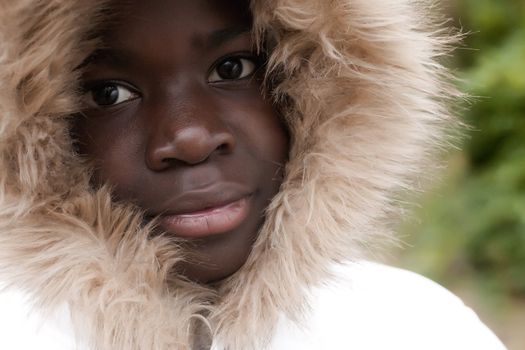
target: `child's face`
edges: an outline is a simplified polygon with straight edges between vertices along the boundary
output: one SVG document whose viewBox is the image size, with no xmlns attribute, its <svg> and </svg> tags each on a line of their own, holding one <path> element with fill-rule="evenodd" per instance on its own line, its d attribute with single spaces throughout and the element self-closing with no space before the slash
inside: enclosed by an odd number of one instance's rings
<svg viewBox="0 0 525 350">
<path fill-rule="evenodd" d="M 131 0 L 115 2 L 119 14 L 105 32 L 103 49 L 89 59 L 83 79 L 88 107 L 76 127 L 81 152 L 95 163 L 94 183 L 108 182 L 113 185 L 117 199 L 132 202 L 143 208 L 150 219 L 160 215 L 160 228 L 169 234 L 188 239 L 188 249 L 193 259 L 183 265 L 181 272 L 192 279 L 207 282 L 221 279 L 235 272 L 245 261 L 262 223 L 265 208 L 279 189 L 282 167 L 288 152 L 287 134 L 271 102 L 263 98 L 260 89 L 259 60 L 254 54 L 250 32 L 251 20 L 245 0 L 162 0 L 152 1 Z"/>
</svg>

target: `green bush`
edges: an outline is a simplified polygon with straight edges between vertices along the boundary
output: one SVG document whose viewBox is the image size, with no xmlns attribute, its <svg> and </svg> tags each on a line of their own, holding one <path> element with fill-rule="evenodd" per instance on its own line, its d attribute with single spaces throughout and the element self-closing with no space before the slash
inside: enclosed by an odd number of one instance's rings
<svg viewBox="0 0 525 350">
<path fill-rule="evenodd" d="M 472 96 L 473 104 L 464 115 L 465 121 L 472 127 L 462 148 L 465 152 L 453 156 L 447 181 L 435 194 L 424 199 L 422 207 L 416 214 L 422 221 L 405 229 L 414 248 L 409 250 L 404 262 L 439 280 L 445 280 L 468 273 L 487 287 L 507 293 L 525 295 L 525 3 L 521 0 L 458 0 L 453 3 L 452 11 L 460 26 L 468 33 L 464 47 L 456 52 L 456 65 L 463 82 L 461 88 Z"/>
</svg>

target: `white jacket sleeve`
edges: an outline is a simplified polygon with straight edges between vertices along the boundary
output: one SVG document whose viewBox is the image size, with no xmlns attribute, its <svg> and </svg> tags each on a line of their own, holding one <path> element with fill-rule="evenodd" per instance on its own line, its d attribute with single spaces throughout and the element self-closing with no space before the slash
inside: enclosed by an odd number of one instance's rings
<svg viewBox="0 0 525 350">
<path fill-rule="evenodd" d="M 17 350 L 85 350 L 76 344 L 74 337 L 67 307 L 62 308 L 45 316 L 32 307 L 24 293 L 14 290 L 2 290 L 0 293 L 0 349 Z"/>
<path fill-rule="evenodd" d="M 374 263 L 364 262 L 335 268 L 340 280 L 316 290 L 311 294 L 311 312 L 306 319 L 305 324 L 300 327 L 283 317 L 269 349 L 301 349 L 305 350 L 324 349 L 377 350 L 383 349 L 394 350 L 504 350 L 505 346 L 499 340 L 460 299 L 441 286 L 415 273 Z"/>
</svg>

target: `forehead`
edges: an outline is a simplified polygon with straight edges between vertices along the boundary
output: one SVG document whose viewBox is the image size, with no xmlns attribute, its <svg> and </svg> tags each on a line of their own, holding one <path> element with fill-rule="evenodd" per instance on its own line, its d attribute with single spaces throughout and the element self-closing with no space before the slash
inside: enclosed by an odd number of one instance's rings
<svg viewBox="0 0 525 350">
<path fill-rule="evenodd" d="M 217 47 L 231 39 L 246 33 L 251 29 L 252 21 L 249 0 L 159 0 L 113 0 L 110 6 L 111 13 L 109 19 L 101 29 L 100 35 L 104 46 L 124 52 L 134 52 L 140 55 L 153 55 L 158 57 L 181 56 L 190 52 L 203 52 Z"/>
<path fill-rule="evenodd" d="M 251 42 L 250 30 L 252 25 L 252 18 L 248 0 L 152 0 L 148 1 L 138 0 L 113 0 L 110 4 L 110 14 L 107 21 L 99 30 L 98 36 L 102 38 L 102 47 L 86 59 L 85 64 L 109 65 L 113 67 L 123 67 L 136 64 L 146 69 L 147 63 L 155 62 L 156 67 L 164 66 L 171 67 L 181 59 L 190 61 L 212 54 L 223 45 L 232 40 L 241 38 L 244 42 Z"/>
<path fill-rule="evenodd" d="M 125 33 L 136 36 L 136 34 L 154 32 L 159 35 L 166 31 L 175 34 L 190 30 L 200 33 L 231 26 L 246 27 L 251 27 L 252 20 L 248 0 L 151 0 L 147 1 L 139 0 L 114 0 L 112 8 L 113 15 L 105 34 L 108 39 L 117 34 Z"/>
</svg>

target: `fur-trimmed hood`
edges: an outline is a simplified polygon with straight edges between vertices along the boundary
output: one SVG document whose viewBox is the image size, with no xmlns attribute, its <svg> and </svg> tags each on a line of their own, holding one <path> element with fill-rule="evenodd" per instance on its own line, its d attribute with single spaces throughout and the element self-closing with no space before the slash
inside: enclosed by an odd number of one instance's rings
<svg viewBox="0 0 525 350">
<path fill-rule="evenodd" d="M 306 308 L 304 296 L 307 287 L 319 285 L 329 277 L 328 267 L 335 262 L 360 258 L 378 243 L 390 240 L 389 223 L 398 213 L 398 195 L 410 189 L 429 164 L 453 123 L 445 103 L 458 95 L 448 82 L 448 73 L 437 61 L 454 39 L 434 25 L 430 1 L 400 0 L 252 0 L 255 34 L 260 41 L 269 40 L 274 45 L 268 61 L 268 76 L 278 83 L 271 92 L 284 113 L 292 138 L 290 160 L 286 166 L 284 183 L 267 210 L 266 220 L 246 264 L 233 276 L 215 286 L 200 286 L 182 281 L 170 273 L 181 258 L 179 250 L 164 237 L 149 238 L 149 227 L 141 227 L 142 215 L 133 208 L 114 203 L 106 187 L 94 192 L 89 185 L 89 169 L 74 152 L 69 134 L 71 117 L 79 108 L 77 68 L 96 47 L 95 29 L 104 19 L 107 0 L 0 0 L 0 278 L 31 293 L 37 305 L 48 311 L 65 302 L 69 304 L 75 326 L 94 349 L 189 349 L 197 324 L 205 325 L 230 350 L 258 348 L 269 336 L 280 312 L 298 321 Z"/>
</svg>

